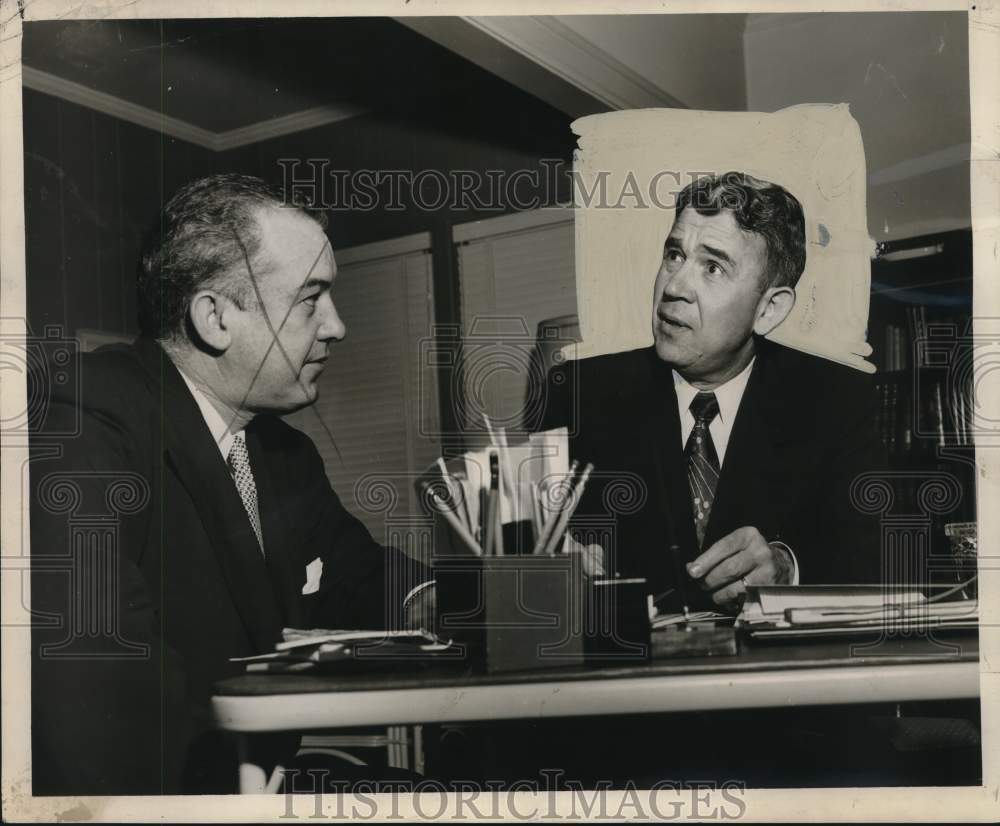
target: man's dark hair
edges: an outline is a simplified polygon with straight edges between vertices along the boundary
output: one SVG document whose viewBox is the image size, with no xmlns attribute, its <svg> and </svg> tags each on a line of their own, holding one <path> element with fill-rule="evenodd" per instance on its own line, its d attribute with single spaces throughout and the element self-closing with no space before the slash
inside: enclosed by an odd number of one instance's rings
<svg viewBox="0 0 1000 826">
<path fill-rule="evenodd" d="M 805 267 L 806 259 L 804 214 L 799 201 L 781 186 L 755 178 L 745 173 L 731 171 L 720 175 L 699 178 L 684 188 L 678 196 L 676 210 L 678 217 L 685 208 L 690 207 L 703 216 L 714 216 L 725 210 L 731 211 L 737 224 L 744 231 L 760 235 L 765 241 L 767 257 L 765 268 L 765 286 L 777 287 L 786 286 L 794 288 Z"/>
<path fill-rule="evenodd" d="M 261 244 L 257 213 L 263 208 L 295 208 L 326 228 L 326 215 L 303 204 L 290 204 L 278 189 L 255 177 L 225 172 L 201 178 L 185 185 L 170 198 L 144 239 L 137 273 L 138 317 L 141 333 L 160 339 L 174 338 L 184 333 L 187 308 L 193 293 L 207 286 L 217 289 L 243 308 L 254 296 L 241 243 L 250 261 L 254 260 Z"/>
</svg>

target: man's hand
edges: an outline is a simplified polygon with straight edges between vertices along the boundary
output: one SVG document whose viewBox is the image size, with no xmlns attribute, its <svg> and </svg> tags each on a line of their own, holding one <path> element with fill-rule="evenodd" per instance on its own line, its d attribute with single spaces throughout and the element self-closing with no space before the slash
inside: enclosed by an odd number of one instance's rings
<svg viewBox="0 0 1000 826">
<path fill-rule="evenodd" d="M 575 540 L 570 533 L 566 543 L 566 552 L 580 554 L 585 575 L 591 578 L 605 576 L 604 561 L 604 554 L 602 546 L 598 544 L 583 545 Z"/>
<path fill-rule="evenodd" d="M 746 585 L 787 584 L 791 582 L 794 564 L 788 552 L 778 544 L 770 545 L 755 527 L 742 527 L 722 538 L 686 566 L 690 575 L 699 582 L 702 588 L 712 594 L 712 599 L 717 605 L 730 608 L 735 607 L 746 590 Z"/>
</svg>

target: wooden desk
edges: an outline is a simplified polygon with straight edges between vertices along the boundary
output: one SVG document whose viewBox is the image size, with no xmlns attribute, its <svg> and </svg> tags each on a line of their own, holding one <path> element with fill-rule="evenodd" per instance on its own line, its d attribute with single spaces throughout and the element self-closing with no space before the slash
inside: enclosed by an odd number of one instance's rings
<svg viewBox="0 0 1000 826">
<path fill-rule="evenodd" d="M 947 638 L 955 647 L 949 650 L 922 640 L 896 640 L 865 649 L 847 641 L 754 645 L 744 644 L 739 657 L 676 659 L 610 668 L 573 668 L 500 675 L 475 674 L 459 666 L 372 675 L 245 675 L 217 684 L 213 707 L 218 726 L 241 735 L 242 755 L 249 754 L 245 738 L 254 733 L 309 730 L 376 725 L 461 722 L 569 716 L 698 711 L 745 708 L 828 705 L 970 698 L 979 696 L 978 635 L 970 634 Z M 263 791 L 270 785 L 262 768 L 245 760 L 241 768 L 241 792 Z"/>
</svg>

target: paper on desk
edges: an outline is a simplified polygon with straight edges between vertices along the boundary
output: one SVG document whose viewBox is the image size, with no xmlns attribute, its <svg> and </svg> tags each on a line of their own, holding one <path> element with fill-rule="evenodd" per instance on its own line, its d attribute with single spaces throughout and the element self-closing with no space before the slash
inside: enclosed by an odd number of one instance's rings
<svg viewBox="0 0 1000 826">
<path fill-rule="evenodd" d="M 690 612 L 686 615 L 681 613 L 658 614 L 650 620 L 650 625 L 653 630 L 669 627 L 674 625 L 693 624 L 704 622 L 712 622 L 735 621 L 734 616 L 712 611 L 701 611 L 699 612 Z"/>
<path fill-rule="evenodd" d="M 757 602 L 763 615 L 782 615 L 786 610 L 795 608 L 875 610 L 889 604 L 898 605 L 914 605 L 925 602 L 926 598 L 922 592 L 914 588 L 888 589 L 880 585 L 866 586 L 774 586 L 750 586 L 744 608 Z"/>
<path fill-rule="evenodd" d="M 363 642 L 386 639 L 401 642 L 407 641 L 427 643 L 438 642 L 436 637 L 424 631 L 399 630 L 395 631 L 375 630 L 283 629 L 284 641 L 276 644 L 275 649 L 279 652 L 301 647 L 316 646 L 328 643 L 340 643 Z"/>
<path fill-rule="evenodd" d="M 368 661 L 368 668 L 375 657 L 366 657 L 365 653 L 374 646 L 383 660 L 398 664 L 404 659 L 415 662 L 425 660 L 429 657 L 440 658 L 448 655 L 461 656 L 461 652 L 447 640 L 442 640 L 429 631 L 345 630 L 284 628 L 283 634 L 284 641 L 276 644 L 274 651 L 251 656 L 230 658 L 230 662 L 243 664 L 247 673 L 286 673 L 312 670 L 318 668 L 360 667 L 361 661 Z"/>
<path fill-rule="evenodd" d="M 978 602 L 974 600 L 961 600 L 952 602 L 931 603 L 925 602 L 908 605 L 893 605 L 889 604 L 870 610 L 857 608 L 837 609 L 818 609 L 800 608 L 790 609 L 785 612 L 785 618 L 793 625 L 825 625 L 871 623 L 914 624 L 936 621 L 950 622 L 974 619 L 978 618 Z"/>
<path fill-rule="evenodd" d="M 502 455 L 513 490 L 503 490 L 500 500 L 501 520 L 504 524 L 531 519 L 532 483 L 544 485 L 563 481 L 568 474 L 568 430 L 564 427 L 538 433 L 531 433 L 526 441 L 506 445 Z M 496 448 L 484 447 L 468 451 L 461 457 L 462 471 L 468 481 L 468 487 L 462 490 L 469 495 L 468 502 L 472 524 L 479 524 L 479 489 L 489 489 L 490 477 L 490 454 Z M 548 497 L 542 495 L 543 515 L 547 516 Z"/>
<path fill-rule="evenodd" d="M 505 524 L 525 518 L 531 518 L 526 514 L 522 516 L 523 508 L 521 504 L 516 481 L 516 470 L 523 460 L 524 449 L 521 445 L 506 446 L 501 455 L 508 476 L 502 476 L 499 492 L 499 502 L 501 523 Z M 490 489 L 490 454 L 499 452 L 496 448 L 490 447 L 477 450 L 467 451 L 462 457 L 469 482 L 469 496 L 475 500 L 475 513 L 470 507 L 470 516 L 475 519 L 474 525 L 479 524 L 479 491 Z M 504 483 L 505 478 L 514 484 L 514 491 L 508 490 L 508 485 Z"/>
<path fill-rule="evenodd" d="M 929 601 L 922 590 L 907 586 L 891 587 L 879 586 L 750 586 L 738 621 L 752 628 L 765 625 L 783 627 L 794 625 L 846 625 L 925 622 L 932 620 L 946 622 L 966 619 L 977 614 L 978 604 L 968 601 L 939 602 Z"/>
</svg>

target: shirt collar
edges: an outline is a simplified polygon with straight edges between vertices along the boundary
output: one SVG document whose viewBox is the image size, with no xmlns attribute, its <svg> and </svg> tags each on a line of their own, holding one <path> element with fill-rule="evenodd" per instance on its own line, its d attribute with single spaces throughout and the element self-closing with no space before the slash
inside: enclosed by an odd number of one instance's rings
<svg viewBox="0 0 1000 826">
<path fill-rule="evenodd" d="M 713 390 L 719 405 L 719 419 L 726 424 L 731 424 L 734 420 L 756 359 L 755 355 L 743 370 L 738 374 Z M 673 369 L 674 386 L 680 410 L 686 412 L 699 389 L 685 380 L 677 371 Z"/>
<path fill-rule="evenodd" d="M 230 432 L 227 423 L 206 394 L 202 392 L 184 372 L 178 366 L 178 371 L 191 393 L 224 459 L 228 459 L 229 452 L 235 437 L 234 433 Z"/>
</svg>

